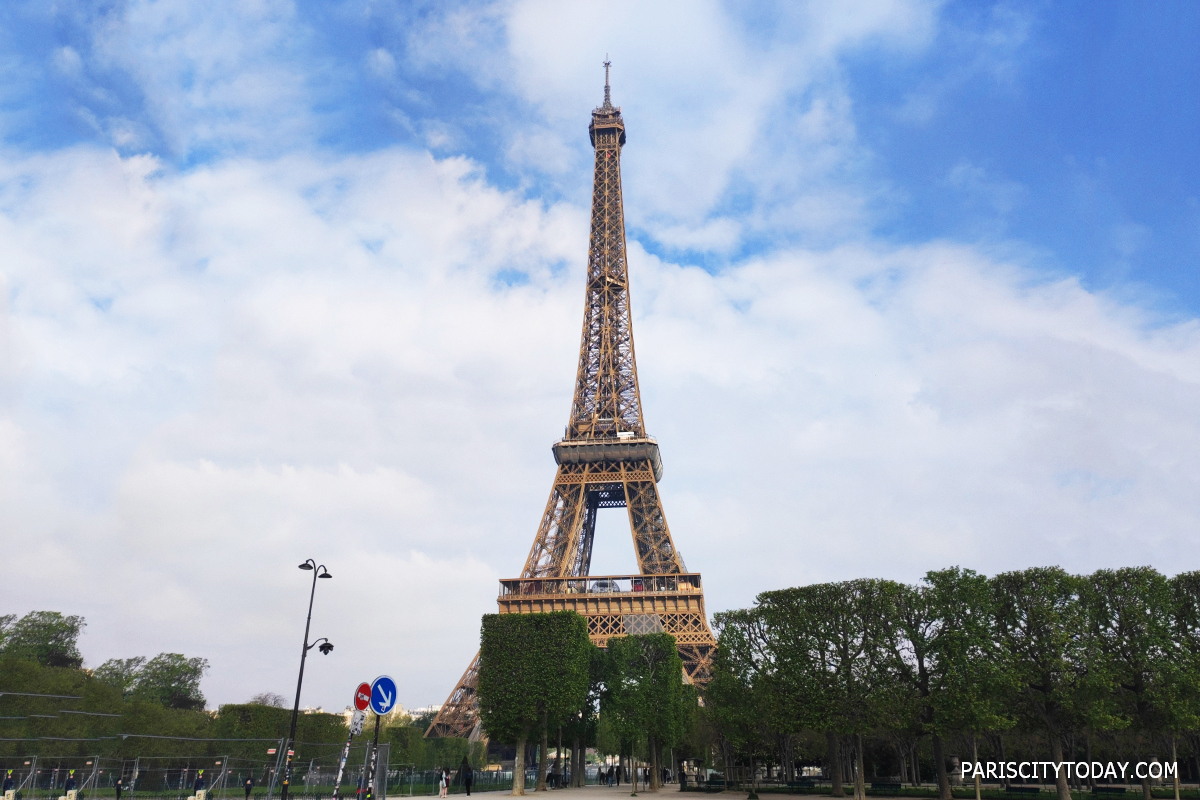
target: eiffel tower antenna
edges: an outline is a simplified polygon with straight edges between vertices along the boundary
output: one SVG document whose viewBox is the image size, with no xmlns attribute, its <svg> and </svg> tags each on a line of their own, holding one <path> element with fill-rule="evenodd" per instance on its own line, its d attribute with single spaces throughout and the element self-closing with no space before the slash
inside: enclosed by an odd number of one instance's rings
<svg viewBox="0 0 1200 800">
<path fill-rule="evenodd" d="M 609 79 L 610 62 L 606 58 L 605 103 L 593 111 L 589 134 L 595 151 L 594 176 L 583 326 L 572 406 L 563 437 L 551 447 L 558 469 L 537 532 L 520 577 L 500 580 L 499 613 L 537 613 L 572 609 L 586 618 L 591 640 L 603 648 L 612 637 L 657 632 L 673 634 L 689 680 L 701 684 L 708 682 L 715 642 L 707 623 L 700 574 L 688 571 L 669 530 L 657 486 L 664 472 L 658 442 L 645 431 L 634 349 L 620 166 L 621 150 L 627 139 L 620 108 L 612 106 Z M 594 576 L 589 573 L 597 514 L 604 508 L 626 508 L 639 571 L 636 575 Z M 477 653 L 425 735 L 482 738 L 476 694 L 479 660 Z"/>
<path fill-rule="evenodd" d="M 611 63 L 606 53 L 606 59 L 603 65 L 605 69 L 605 79 L 604 102 L 603 108 L 608 109 L 612 109 L 611 100 L 609 76 Z"/>
</svg>

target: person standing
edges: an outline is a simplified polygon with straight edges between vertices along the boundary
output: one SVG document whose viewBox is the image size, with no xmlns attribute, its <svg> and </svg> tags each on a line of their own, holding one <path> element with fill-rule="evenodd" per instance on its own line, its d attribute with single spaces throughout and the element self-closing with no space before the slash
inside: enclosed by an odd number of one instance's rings
<svg viewBox="0 0 1200 800">
<path fill-rule="evenodd" d="M 115 783 L 114 788 L 115 788 L 116 800 L 121 800 L 122 793 L 124 787 L 122 778 L 118 777 Z"/>
<path fill-rule="evenodd" d="M 473 782 L 473 771 L 470 765 L 464 761 L 465 766 L 462 772 L 464 788 L 466 796 L 470 796 Z"/>
<path fill-rule="evenodd" d="M 74 770 L 70 770 L 64 786 L 64 791 L 69 793 L 76 789 L 77 785 L 74 775 L 75 771 Z"/>
<path fill-rule="evenodd" d="M 248 777 L 244 784 L 245 800 L 250 800 L 251 795 L 254 784 L 252 777 Z"/>
<path fill-rule="evenodd" d="M 193 784 L 193 794 L 196 794 L 201 791 L 204 791 L 206 787 L 206 781 L 204 777 L 204 770 L 199 770 Z"/>
<path fill-rule="evenodd" d="M 5 793 L 14 789 L 15 783 L 13 777 L 13 770 L 6 770 L 5 778 L 3 782 L 3 787 L 2 791 Z"/>
<path fill-rule="evenodd" d="M 440 774 L 439 781 L 439 798 L 446 798 L 448 795 L 448 768 L 443 767 Z"/>
</svg>

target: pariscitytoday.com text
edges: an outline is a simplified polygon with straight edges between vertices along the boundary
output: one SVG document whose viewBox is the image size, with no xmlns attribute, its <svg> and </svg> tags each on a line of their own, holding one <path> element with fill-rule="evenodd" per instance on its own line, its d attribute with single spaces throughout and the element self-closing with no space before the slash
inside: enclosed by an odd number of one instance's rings
<svg viewBox="0 0 1200 800">
<path fill-rule="evenodd" d="M 1049 761 L 961 762 L 961 775 L 963 779 L 978 777 L 982 779 L 1031 779 L 1054 780 L 1065 771 L 1066 778 L 1113 780 L 1174 778 L 1178 776 L 1178 762 L 1152 761 L 1127 762 L 1069 761 L 1057 762 Z"/>
</svg>

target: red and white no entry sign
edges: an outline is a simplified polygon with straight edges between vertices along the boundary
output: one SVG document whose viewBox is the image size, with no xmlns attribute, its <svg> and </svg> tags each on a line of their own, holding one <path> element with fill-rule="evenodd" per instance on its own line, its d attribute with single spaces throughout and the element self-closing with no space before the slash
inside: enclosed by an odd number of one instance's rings
<svg viewBox="0 0 1200 800">
<path fill-rule="evenodd" d="M 357 688 L 355 692 L 354 701 L 355 708 L 361 711 L 365 711 L 370 703 L 371 697 L 371 686 L 367 683 L 361 683 Z"/>
</svg>

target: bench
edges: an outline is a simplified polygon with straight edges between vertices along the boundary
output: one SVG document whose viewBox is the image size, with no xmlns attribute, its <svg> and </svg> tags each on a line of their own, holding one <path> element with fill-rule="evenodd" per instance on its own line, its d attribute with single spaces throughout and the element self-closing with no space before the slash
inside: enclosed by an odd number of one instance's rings
<svg viewBox="0 0 1200 800">
<path fill-rule="evenodd" d="M 1093 786 L 1092 791 L 1093 794 L 1108 794 L 1117 795 L 1124 794 L 1128 791 L 1126 787 L 1107 786 Z"/>
<path fill-rule="evenodd" d="M 1010 786 L 1004 791 L 1009 794 L 1026 795 L 1036 795 L 1041 793 L 1041 789 L 1039 787 L 1017 786 Z"/>
<path fill-rule="evenodd" d="M 870 788 L 872 792 L 887 794 L 899 794 L 902 787 L 901 783 L 889 782 L 872 782 Z"/>
<path fill-rule="evenodd" d="M 787 782 L 786 786 L 789 788 L 815 788 L 816 782 L 810 778 L 805 778 Z"/>
</svg>

